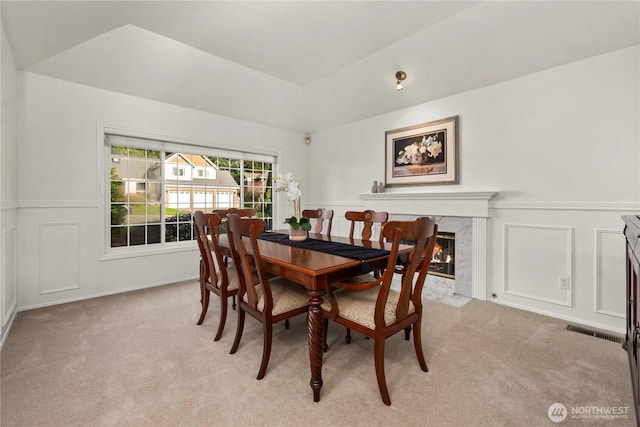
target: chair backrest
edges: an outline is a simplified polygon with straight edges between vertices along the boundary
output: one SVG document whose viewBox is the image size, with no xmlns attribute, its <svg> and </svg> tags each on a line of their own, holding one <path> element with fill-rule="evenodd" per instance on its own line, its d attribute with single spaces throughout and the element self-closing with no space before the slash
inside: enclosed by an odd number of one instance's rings
<svg viewBox="0 0 640 427">
<path fill-rule="evenodd" d="M 367 210 L 362 212 L 354 211 L 347 211 L 345 214 L 345 218 L 351 222 L 349 237 L 350 239 L 354 239 L 355 228 L 357 223 L 362 223 L 361 240 L 370 241 L 373 234 L 373 228 L 374 224 L 379 224 L 381 228 L 388 220 L 388 212 L 376 212 L 371 210 Z M 379 241 L 382 242 L 383 238 L 382 232 L 380 232 Z"/>
<path fill-rule="evenodd" d="M 258 293 L 256 287 L 262 284 L 263 287 L 264 303 L 263 313 L 270 313 L 273 305 L 271 291 L 268 278 L 264 269 L 259 250 L 257 240 L 257 236 L 265 231 L 265 224 L 263 220 L 259 218 L 242 218 L 237 214 L 230 214 L 228 218 L 228 233 L 230 246 L 240 281 L 240 286 L 239 297 L 241 301 L 246 294 L 247 302 L 252 308 L 257 308 L 258 300 Z M 247 242 L 252 250 L 252 256 L 250 256 L 247 250 Z M 252 264 L 255 268 L 255 273 L 252 268 Z"/>
<path fill-rule="evenodd" d="M 413 221 L 389 221 L 383 226 L 382 235 L 387 241 L 392 242 L 392 248 L 387 267 L 384 273 L 376 305 L 375 318 L 376 326 L 384 324 L 384 315 L 390 288 L 395 269 L 399 246 L 404 241 L 415 241 L 414 248 L 410 253 L 402 275 L 402 282 L 399 298 L 395 310 L 397 320 L 401 320 L 407 317 L 409 308 L 409 300 L 413 303 L 416 311 L 421 310 L 422 289 L 427 275 L 429 264 L 435 243 L 438 226 L 433 218 L 421 217 Z M 420 273 L 414 283 L 415 272 Z"/>
<path fill-rule="evenodd" d="M 301 215 L 307 218 L 316 220 L 315 224 L 314 233 L 322 234 L 323 225 L 326 221 L 327 224 L 326 235 L 329 236 L 331 235 L 332 222 L 334 214 L 334 210 L 320 208 L 313 210 L 303 210 Z"/>
<path fill-rule="evenodd" d="M 227 219 L 230 214 L 236 214 L 243 218 L 249 218 L 256 217 L 257 213 L 256 209 L 250 208 L 239 208 L 231 207 L 233 208 L 217 209 L 212 210 L 212 214 L 213 213 L 219 214 L 222 219 L 222 225 L 218 227 L 219 233 L 226 233 L 226 225 Z"/>
<path fill-rule="evenodd" d="M 256 209 L 252 208 L 235 208 L 231 208 L 221 209 L 214 209 L 211 213 L 217 213 L 224 218 L 233 213 L 238 214 L 240 217 L 245 218 L 256 217 L 257 213 Z"/>
<path fill-rule="evenodd" d="M 218 240 L 219 235 L 218 230 L 221 222 L 221 218 L 218 214 L 212 213 L 204 213 L 198 210 L 194 215 L 193 219 L 198 245 L 203 262 L 204 268 L 203 280 L 207 281 L 216 287 L 224 284 L 228 284 L 228 278 L 226 268 L 222 256 Z"/>
</svg>

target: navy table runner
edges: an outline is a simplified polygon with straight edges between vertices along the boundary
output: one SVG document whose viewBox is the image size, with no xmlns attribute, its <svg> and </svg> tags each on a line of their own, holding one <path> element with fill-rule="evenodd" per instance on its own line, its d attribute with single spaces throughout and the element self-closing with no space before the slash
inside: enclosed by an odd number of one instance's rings
<svg viewBox="0 0 640 427">
<path fill-rule="evenodd" d="M 384 257 L 389 255 L 390 251 L 380 249 L 355 246 L 349 244 L 338 242 L 333 242 L 309 238 L 300 242 L 290 240 L 288 234 L 284 234 L 275 232 L 266 232 L 256 237 L 259 239 L 295 247 L 303 248 L 353 259 L 359 259 L 362 263 L 362 273 L 368 273 L 373 270 L 365 261 L 369 259 Z"/>
</svg>

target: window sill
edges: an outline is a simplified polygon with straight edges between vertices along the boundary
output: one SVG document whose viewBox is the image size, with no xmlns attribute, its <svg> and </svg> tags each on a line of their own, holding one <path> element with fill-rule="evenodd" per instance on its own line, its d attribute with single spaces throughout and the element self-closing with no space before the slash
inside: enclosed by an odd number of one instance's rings
<svg viewBox="0 0 640 427">
<path fill-rule="evenodd" d="M 109 252 L 108 252 L 98 259 L 99 262 L 150 256 L 154 256 L 182 252 L 198 251 L 199 250 L 195 241 L 190 241 L 190 242 L 171 244 L 165 244 L 157 248 L 148 248 L 148 247 L 137 249 L 127 248 L 119 249 L 109 249 Z"/>
</svg>

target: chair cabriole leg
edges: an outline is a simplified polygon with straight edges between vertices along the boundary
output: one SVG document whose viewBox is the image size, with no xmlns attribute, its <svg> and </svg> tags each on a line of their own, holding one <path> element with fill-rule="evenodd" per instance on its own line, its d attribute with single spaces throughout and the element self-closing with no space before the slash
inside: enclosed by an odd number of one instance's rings
<svg viewBox="0 0 640 427">
<path fill-rule="evenodd" d="M 201 325 L 203 322 L 206 316 L 208 308 L 210 297 L 210 292 L 208 289 L 204 289 L 204 295 L 202 303 L 202 309 L 200 317 L 197 323 L 197 325 Z"/>
<path fill-rule="evenodd" d="M 376 375 L 379 388 L 381 396 L 383 401 L 386 405 L 390 405 L 391 403 L 386 383 L 384 368 L 384 359 L 385 337 L 379 337 L 374 339 L 374 356 Z"/>
<path fill-rule="evenodd" d="M 269 362 L 270 355 L 272 342 L 272 325 L 271 321 L 264 320 L 263 324 L 264 336 L 262 361 L 257 378 L 259 380 L 263 378 L 266 372 L 267 367 Z"/>
<path fill-rule="evenodd" d="M 204 282 L 204 273 L 205 269 L 204 266 L 204 262 L 201 258 L 200 260 L 199 269 L 199 280 L 201 297 L 200 302 L 203 303 L 205 289 Z"/>
<path fill-rule="evenodd" d="M 220 299 L 221 305 L 221 310 L 219 324 L 217 332 L 214 341 L 218 341 L 221 337 L 226 322 L 227 312 L 227 297 L 221 295 Z"/>
<path fill-rule="evenodd" d="M 414 345 L 417 357 L 421 368 L 424 372 L 428 372 L 428 367 L 424 358 L 421 337 L 421 319 L 420 317 L 413 326 L 413 335 Z"/>
<path fill-rule="evenodd" d="M 232 347 L 229 354 L 233 354 L 237 351 L 243 332 L 245 317 L 245 312 L 239 306 L 236 334 Z"/>
<path fill-rule="evenodd" d="M 410 340 L 411 326 L 408 326 L 408 327 L 404 329 L 405 339 L 405 340 L 409 341 Z"/>
</svg>

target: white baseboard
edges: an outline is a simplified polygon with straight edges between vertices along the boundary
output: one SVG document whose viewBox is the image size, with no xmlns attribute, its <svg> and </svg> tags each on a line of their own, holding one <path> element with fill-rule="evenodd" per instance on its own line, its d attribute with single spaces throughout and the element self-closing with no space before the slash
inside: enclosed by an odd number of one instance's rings
<svg viewBox="0 0 640 427">
<path fill-rule="evenodd" d="M 165 282 L 158 282 L 134 287 L 126 288 L 82 296 L 49 302 L 18 307 L 18 311 L 24 311 L 67 303 L 106 296 L 123 293 L 145 289 L 150 288 L 194 280 L 198 280 L 198 276 L 189 277 Z"/>
<path fill-rule="evenodd" d="M 0 351 L 2 350 L 7 339 L 11 331 L 14 322 L 17 316 L 17 310 L 14 310 L 9 320 L 6 325 L 4 332 L 0 341 Z"/>
<path fill-rule="evenodd" d="M 601 324 L 597 322 L 587 321 L 583 319 L 577 318 L 539 309 L 534 308 L 497 300 L 490 300 L 490 302 L 507 306 L 525 311 L 532 312 L 554 318 L 560 319 L 579 325 L 588 326 L 594 328 L 619 334 L 624 336 L 626 332 L 624 328 L 616 328 L 609 325 Z"/>
</svg>

